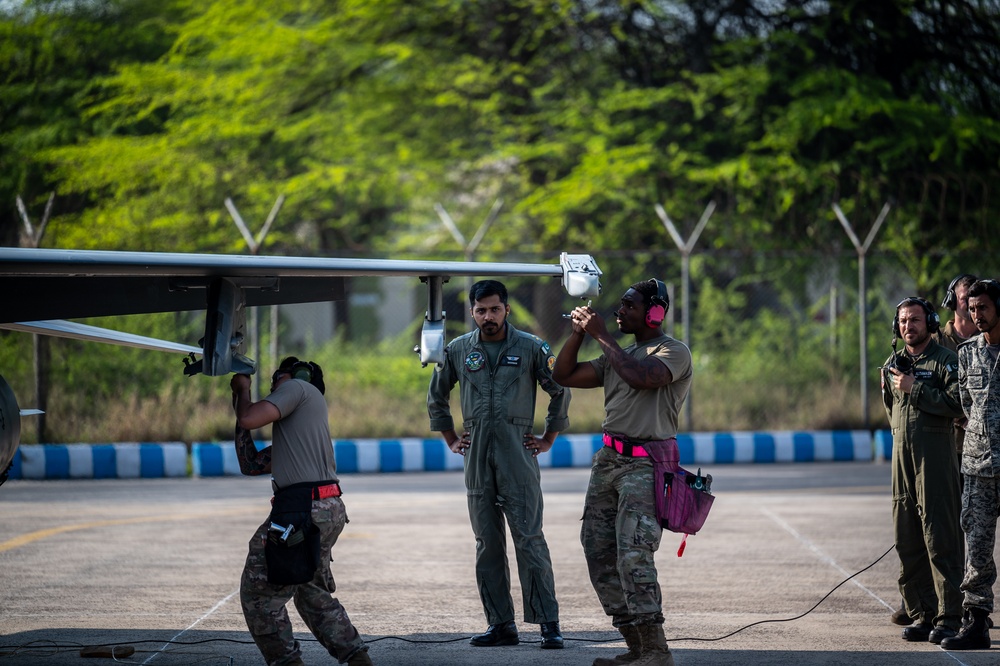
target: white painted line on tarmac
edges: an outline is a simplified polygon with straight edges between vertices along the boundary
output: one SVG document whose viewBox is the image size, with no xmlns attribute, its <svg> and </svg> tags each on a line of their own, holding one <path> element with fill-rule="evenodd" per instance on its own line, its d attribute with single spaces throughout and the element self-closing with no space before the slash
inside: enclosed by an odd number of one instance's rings
<svg viewBox="0 0 1000 666">
<path fill-rule="evenodd" d="M 970 666 L 959 659 L 951 652 L 945 650 L 938 645 L 939 649 L 945 654 L 949 657 L 953 659 L 959 666 Z"/>
<path fill-rule="evenodd" d="M 824 553 L 819 547 L 796 530 L 784 520 L 768 509 L 763 507 L 759 510 L 770 518 L 818 556 L 820 560 L 828 564 L 833 568 L 840 572 L 846 577 L 852 576 L 855 572 L 847 571 L 832 558 Z M 892 612 L 896 608 L 884 600 L 871 590 L 857 581 L 855 578 L 851 578 L 851 583 L 865 592 Z"/>
<path fill-rule="evenodd" d="M 207 612 L 183 630 L 178 633 L 174 636 L 158 650 L 153 653 L 142 663 L 147 664 L 165 651 L 168 646 L 206 619 L 236 595 L 239 593 L 239 588 L 227 596 L 219 601 Z"/>
<path fill-rule="evenodd" d="M 825 554 L 822 550 L 796 530 L 781 518 L 766 508 L 761 508 L 760 511 L 770 518 L 811 550 L 823 561 L 846 576 L 851 576 L 854 572 L 849 572 L 842 567 L 832 558 Z M 896 608 L 888 603 L 868 588 L 856 581 L 853 577 L 850 582 L 861 589 L 892 611 Z M 959 666 L 970 666 L 951 653 L 938 646 L 942 653 L 948 656 Z"/>
</svg>

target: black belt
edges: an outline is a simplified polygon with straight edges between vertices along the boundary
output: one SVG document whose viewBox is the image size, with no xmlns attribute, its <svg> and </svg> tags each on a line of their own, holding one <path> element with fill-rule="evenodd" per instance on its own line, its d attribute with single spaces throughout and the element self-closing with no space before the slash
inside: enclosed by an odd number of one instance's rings
<svg viewBox="0 0 1000 666">
<path fill-rule="evenodd" d="M 339 497 L 343 494 L 338 482 L 329 481 L 321 481 L 319 482 L 308 482 L 293 484 L 284 488 L 275 489 L 275 495 L 288 491 L 304 489 L 310 489 L 311 500 L 316 500 L 325 499 L 331 497 Z M 272 497 L 272 505 L 274 501 Z"/>
</svg>

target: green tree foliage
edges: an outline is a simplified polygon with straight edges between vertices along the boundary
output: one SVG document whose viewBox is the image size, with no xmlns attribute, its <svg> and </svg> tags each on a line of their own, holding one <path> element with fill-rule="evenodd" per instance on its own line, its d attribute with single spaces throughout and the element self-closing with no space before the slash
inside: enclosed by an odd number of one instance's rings
<svg viewBox="0 0 1000 666">
<path fill-rule="evenodd" d="M 2 5 L 0 25 L 0 242 L 15 243 L 17 193 L 36 211 L 54 189 L 58 197 L 45 244 L 110 249 L 237 252 L 245 249 L 222 203 L 230 196 L 252 227 L 264 220 L 279 194 L 287 198 L 266 246 L 271 252 L 459 257 L 461 250 L 440 223 L 432 205 L 441 201 L 470 239 L 498 197 L 505 201 L 499 219 L 478 249 L 477 259 L 523 252 L 585 251 L 600 255 L 617 286 L 643 277 L 634 249 L 663 254 L 664 276 L 675 269 L 673 247 L 653 209 L 661 203 L 686 236 L 711 200 L 719 205 L 697 246 L 722 254 L 853 250 L 830 208 L 837 201 L 862 239 L 886 202 L 893 207 L 873 249 L 887 250 L 926 294 L 964 268 L 952 256 L 977 248 L 988 257 L 998 249 L 992 227 L 1000 202 L 1000 4 L 995 0 L 744 0 L 740 2 L 645 0 L 344 0 L 339 1 L 29 0 Z M 691 270 L 704 302 L 712 284 L 732 284 L 700 326 L 721 335 L 736 316 L 757 320 L 760 308 L 746 300 L 752 284 L 725 261 L 695 260 Z M 794 318 L 808 311 L 812 294 L 777 278 L 783 289 L 766 309 Z M 774 357 L 798 353 L 796 337 L 769 351 Z M 810 346 L 822 347 L 822 335 L 796 319 Z M 774 318 L 748 325 L 748 331 L 780 329 Z"/>
<path fill-rule="evenodd" d="M 480 221 L 497 196 L 505 197 L 504 220 L 482 247 L 487 252 L 516 245 L 526 249 L 635 248 L 665 241 L 652 206 L 663 202 L 674 218 L 693 224 L 710 199 L 721 205 L 705 241 L 717 247 L 787 247 L 846 242 L 828 205 L 837 199 L 860 228 L 869 225 L 887 199 L 895 202 L 897 224 L 886 227 L 886 243 L 898 252 L 931 250 L 946 245 L 943 220 L 979 230 L 989 209 L 1000 145 L 996 113 L 999 29 L 996 3 L 979 0 L 851 2 L 587 2 L 404 0 L 313 2 L 171 1 L 159 14 L 138 0 L 95 6 L 144 17 L 136 24 L 83 31 L 95 41 L 145 44 L 146 50 L 95 56 L 112 75 L 71 70 L 65 75 L 81 92 L 64 103 L 67 117 L 84 131 L 33 147 L 32 158 L 53 167 L 60 194 L 82 203 L 57 226 L 57 244 L 144 249 L 241 249 L 221 202 L 232 196 L 248 221 L 263 220 L 279 193 L 288 197 L 274 240 L 280 247 L 328 252 L 421 250 L 428 253 L 452 246 L 430 206 L 439 199 L 451 204 L 457 219 Z M 81 27 L 81 16 L 44 4 L 51 19 Z M 154 60 L 149 24 L 172 44 Z"/>
<path fill-rule="evenodd" d="M 47 154 L 58 166 L 64 189 L 79 194 L 100 193 L 92 208 L 74 222 L 73 230 L 89 236 L 102 229 L 105 248 L 117 238 L 145 249 L 181 247 L 223 250 L 239 249 L 220 203 L 231 195 L 247 219 L 263 219 L 278 193 L 288 196 L 282 217 L 294 222 L 278 230 L 277 243 L 327 252 L 369 250 L 413 199 L 428 191 L 447 189 L 436 183 L 457 159 L 475 162 L 484 147 L 475 137 L 476 96 L 481 104 L 494 94 L 485 63 L 462 57 L 450 60 L 449 7 L 415 3 L 247 3 L 232 1 L 191 5 L 193 18 L 183 24 L 169 53 L 155 63 L 137 63 L 119 68 L 117 74 L 104 80 L 87 113 L 103 119 L 113 130 L 82 144 Z M 76 234 L 70 241 L 78 245 L 84 239 Z"/>
<path fill-rule="evenodd" d="M 169 3 L 147 0 L 97 0 L 90 2 L 68 2 L 56 0 L 29 0 L 4 4 L 0 12 L 0 243 L 16 246 L 20 224 L 14 201 L 21 194 L 36 223 L 51 191 L 67 192 L 45 158 L 46 149 L 73 145 L 104 129 L 81 113 L 91 95 L 96 80 L 113 72 L 117 67 L 130 62 L 156 60 L 172 42 L 169 26 L 173 13 Z M 56 216 L 65 217 L 87 207 L 89 197 L 62 197 L 55 208 Z"/>
<path fill-rule="evenodd" d="M 890 248 L 925 254 L 958 244 L 951 223 L 974 232 L 989 213 L 988 188 L 996 187 L 1000 142 L 995 111 L 998 76 L 995 66 L 1000 38 L 996 2 L 783 2 L 597 3 L 586 30 L 615 74 L 580 120 L 581 154 L 573 156 L 572 168 L 536 188 L 527 200 L 557 235 L 601 225 L 610 232 L 601 240 L 643 245 L 633 222 L 649 219 L 652 204 L 664 201 L 676 219 L 695 221 L 709 198 L 722 206 L 705 238 L 717 247 L 789 247 L 846 242 L 829 208 L 836 199 L 864 231 L 887 200 L 894 199 L 896 216 L 885 232 Z M 566 127 L 555 130 L 568 140 Z"/>
</svg>

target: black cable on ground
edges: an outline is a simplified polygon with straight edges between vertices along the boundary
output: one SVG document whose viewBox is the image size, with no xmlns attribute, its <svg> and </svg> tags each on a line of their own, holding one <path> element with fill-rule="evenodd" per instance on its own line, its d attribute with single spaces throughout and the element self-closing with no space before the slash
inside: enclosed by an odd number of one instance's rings
<svg viewBox="0 0 1000 666">
<path fill-rule="evenodd" d="M 788 622 L 798 620 L 812 612 L 818 607 L 838 589 L 849 581 L 873 567 L 895 548 L 894 543 L 888 550 L 871 563 L 843 580 L 822 597 L 816 604 L 806 611 L 794 617 L 789 618 L 761 620 L 742 627 L 720 637 L 708 638 L 689 637 L 679 638 L 668 638 L 667 642 L 675 642 L 694 641 L 711 642 L 723 640 L 754 626 L 767 623 Z M 564 640 L 599 643 L 620 640 L 620 637 L 605 639 L 564 638 Z"/>
<path fill-rule="evenodd" d="M 709 642 L 724 640 L 752 627 L 766 623 L 789 622 L 801 619 L 816 609 L 839 588 L 857 576 L 873 567 L 895 548 L 894 543 L 888 550 L 871 563 L 843 580 L 827 593 L 807 611 L 790 618 L 761 620 L 744 626 L 722 636 L 711 638 L 690 637 L 678 638 L 669 638 L 668 642 L 700 641 Z M 43 652 L 50 654 L 89 647 L 82 644 L 59 644 L 49 641 L 35 641 L 21 646 L 8 646 L 0 645 L 0 658 L 5 657 Z M 253 644 L 253 640 L 245 640 L 222 638 L 211 638 L 194 641 L 154 640 L 140 640 L 98 645 L 119 646 L 131 646 L 147 643 L 158 643 L 166 645 L 191 646 L 214 642 L 226 642 L 240 644 Z M 389 639 L 418 644 L 444 644 L 467 640 L 471 640 L 472 636 L 466 636 L 450 639 L 436 640 L 426 639 L 414 639 L 397 636 L 384 636 L 365 640 L 366 645 Z M 614 642 L 620 640 L 618 636 L 600 639 L 564 637 L 564 641 L 572 641 L 598 643 Z M 302 642 L 317 642 L 315 638 L 303 638 L 296 639 Z M 521 640 L 520 643 L 539 643 L 541 640 Z"/>
<path fill-rule="evenodd" d="M 794 617 L 782 619 L 773 619 L 763 620 L 749 624 L 725 635 L 714 638 L 682 638 L 668 639 L 675 642 L 682 641 L 698 641 L 709 642 L 723 640 L 754 626 L 767 623 L 784 622 L 790 622 L 800 619 L 813 611 L 843 585 L 852 579 L 876 565 L 879 562 L 895 548 L 895 543 L 889 549 L 870 564 L 846 578 L 833 588 L 825 595 L 811 608 L 803 613 Z"/>
</svg>

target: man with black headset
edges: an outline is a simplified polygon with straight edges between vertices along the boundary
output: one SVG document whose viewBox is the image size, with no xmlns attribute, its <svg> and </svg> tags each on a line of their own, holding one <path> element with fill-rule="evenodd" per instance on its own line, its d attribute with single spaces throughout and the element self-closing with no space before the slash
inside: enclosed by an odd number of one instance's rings
<svg viewBox="0 0 1000 666">
<path fill-rule="evenodd" d="M 238 373 L 230 380 L 237 419 L 236 448 L 242 473 L 252 475 L 271 472 L 274 495 L 271 514 L 251 538 L 240 587 L 241 604 L 249 631 L 268 666 L 294 666 L 303 664 L 299 642 L 295 641 L 285 604 L 293 598 L 298 612 L 320 644 L 341 663 L 351 666 L 371 666 L 368 649 L 333 592 L 337 589 L 330 568 L 331 550 L 348 521 L 341 494 L 330 433 L 322 369 L 317 364 L 290 357 L 284 359 L 272 376 L 270 395 L 255 403 L 250 399 L 251 376 Z M 273 424 L 272 446 L 258 454 L 248 431 Z"/>
<path fill-rule="evenodd" d="M 952 436 L 952 421 L 962 415 L 958 392 L 958 359 L 956 353 L 934 341 L 932 335 L 940 329 L 940 320 L 930 303 L 919 297 L 909 297 L 898 303 L 893 324 L 893 353 L 882 368 L 882 397 L 893 435 L 892 462 L 892 502 L 895 543 L 900 562 L 898 583 L 906 614 L 915 622 L 901 631 L 903 640 L 937 643 L 956 635 L 961 623 L 961 582 L 964 552 L 959 523 L 959 474 Z M 895 352 L 896 340 L 902 338 L 905 349 Z"/>
<path fill-rule="evenodd" d="M 935 338 L 939 343 L 957 352 L 958 345 L 979 334 L 968 308 L 968 290 L 977 280 L 976 276 L 963 273 L 953 278 L 948 287 L 941 306 L 954 312 L 953 316 L 938 333 Z"/>
<path fill-rule="evenodd" d="M 628 664 L 635 666 L 672 666 L 674 662 L 663 632 L 662 600 L 654 559 L 662 534 L 656 511 L 651 451 L 676 445 L 678 417 L 692 381 L 692 356 L 686 344 L 663 333 L 661 326 L 669 306 L 665 284 L 655 279 L 633 284 L 622 297 L 615 315 L 620 332 L 634 336 L 634 343 L 623 350 L 609 332 L 602 316 L 588 306 L 575 308 L 572 313 L 572 333 L 557 357 L 552 376 L 563 386 L 583 388 L 604 387 L 606 417 L 603 423 L 605 446 L 595 454 L 585 502 L 581 539 L 592 583 L 604 609 L 626 641 L 628 652 L 610 659 L 598 658 L 593 666 Z M 588 362 L 578 362 L 578 353 L 587 334 L 600 345 L 602 356 Z"/>
<path fill-rule="evenodd" d="M 941 345 L 957 352 L 958 345 L 979 333 L 971 317 L 968 307 L 968 289 L 978 280 L 974 275 L 962 273 L 952 278 L 940 307 L 954 311 L 953 317 L 933 335 L 933 339 Z M 953 422 L 953 432 L 954 444 L 957 460 L 961 460 L 964 438 L 964 426 L 965 420 L 964 415 Z M 915 619 L 908 616 L 903 604 L 891 614 L 891 620 L 894 624 L 905 626 L 911 625 Z"/>
<path fill-rule="evenodd" d="M 959 382 L 961 403 L 967 418 L 965 447 L 962 459 L 963 486 L 961 520 L 968 556 L 961 588 L 964 594 L 963 607 L 966 614 L 959 635 L 945 640 L 941 646 L 948 650 L 987 649 L 991 647 L 989 628 L 993 625 L 990 616 L 994 608 L 993 586 L 998 578 L 994 555 L 998 517 L 1000 513 L 1000 362 L 1000 284 L 993 280 L 979 280 L 968 291 L 969 309 L 980 335 L 959 346 Z"/>
<path fill-rule="evenodd" d="M 980 333 L 975 324 L 969 311 L 968 294 L 969 290 L 978 280 L 973 274 L 960 274 L 951 281 L 941 306 L 953 310 L 954 315 L 939 332 L 935 338 L 937 342 L 957 353 L 958 346 Z M 963 451 L 966 420 L 964 416 L 955 420 L 953 434 L 957 458 L 961 461 Z"/>
</svg>

